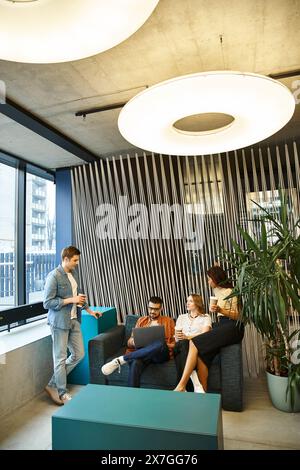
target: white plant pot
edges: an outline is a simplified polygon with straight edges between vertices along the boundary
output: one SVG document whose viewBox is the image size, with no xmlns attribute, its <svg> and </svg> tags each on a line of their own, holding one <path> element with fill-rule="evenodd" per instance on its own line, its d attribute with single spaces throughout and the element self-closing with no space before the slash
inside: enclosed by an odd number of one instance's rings
<svg viewBox="0 0 300 470">
<path fill-rule="evenodd" d="M 292 409 L 290 398 L 290 392 L 286 397 L 286 391 L 288 382 L 288 378 L 274 375 L 266 371 L 267 376 L 267 380 L 269 393 L 273 406 L 278 409 L 285 412 L 300 412 L 300 393 L 298 389 L 295 394 L 295 400 L 294 409 Z"/>
</svg>

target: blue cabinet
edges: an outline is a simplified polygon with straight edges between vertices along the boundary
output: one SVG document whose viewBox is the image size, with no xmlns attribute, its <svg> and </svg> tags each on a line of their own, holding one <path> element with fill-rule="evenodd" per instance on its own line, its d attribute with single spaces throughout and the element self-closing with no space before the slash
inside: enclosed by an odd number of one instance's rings
<svg viewBox="0 0 300 470">
<path fill-rule="evenodd" d="M 85 385 L 89 383 L 89 371 L 88 348 L 89 340 L 101 333 L 105 332 L 117 324 L 117 318 L 116 309 L 113 307 L 90 307 L 91 310 L 100 311 L 103 313 L 102 317 L 98 319 L 88 314 L 84 309 L 82 312 L 82 317 L 81 326 L 83 338 L 85 355 L 84 359 L 78 364 L 68 376 L 67 383 Z"/>
</svg>

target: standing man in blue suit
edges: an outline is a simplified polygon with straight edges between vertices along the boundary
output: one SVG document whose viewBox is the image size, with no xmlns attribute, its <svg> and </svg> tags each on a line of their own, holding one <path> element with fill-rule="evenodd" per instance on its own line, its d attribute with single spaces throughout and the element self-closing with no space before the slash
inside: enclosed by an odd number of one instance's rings
<svg viewBox="0 0 300 470">
<path fill-rule="evenodd" d="M 43 306 L 48 310 L 48 324 L 50 325 L 53 344 L 53 353 L 54 373 L 45 390 L 56 404 L 63 405 L 72 398 L 67 389 L 67 376 L 84 357 L 84 353 L 83 340 L 80 326 L 81 318 L 81 310 L 84 309 L 90 314 L 98 318 L 103 313 L 92 311 L 88 306 L 86 298 L 79 286 L 79 281 L 78 274 L 76 269 L 79 263 L 80 255 L 80 251 L 75 246 L 68 246 L 62 250 L 61 257 L 62 263 L 56 268 L 48 274 L 45 285 Z M 71 354 L 67 357 L 68 348 Z"/>
</svg>

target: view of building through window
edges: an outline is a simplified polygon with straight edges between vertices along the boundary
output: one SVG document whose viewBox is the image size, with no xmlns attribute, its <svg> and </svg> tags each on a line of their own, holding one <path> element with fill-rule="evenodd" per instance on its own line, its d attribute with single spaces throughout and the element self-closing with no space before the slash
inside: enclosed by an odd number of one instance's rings
<svg viewBox="0 0 300 470">
<path fill-rule="evenodd" d="M 16 302 L 16 234 L 16 172 L 15 168 L 0 163 L 0 310 L 15 306 Z"/>
<path fill-rule="evenodd" d="M 246 198 L 248 217 L 248 232 L 257 239 L 261 236 L 261 224 L 255 220 L 257 220 L 262 218 L 265 214 L 261 208 L 271 213 L 275 218 L 279 218 L 281 205 L 280 192 L 274 189 L 265 191 L 251 192 L 246 194 Z M 281 190 L 284 195 L 285 195 L 289 209 L 289 216 L 293 216 L 295 221 L 300 217 L 296 211 L 297 205 L 297 192 L 295 188 L 292 188 L 288 190 Z M 269 240 L 274 244 L 277 240 L 277 236 L 275 233 L 273 224 L 267 220 L 265 220 L 266 228 L 269 235 Z M 274 232 L 271 237 L 271 231 Z"/>
<path fill-rule="evenodd" d="M 28 173 L 26 181 L 26 303 L 34 303 L 42 300 L 45 279 L 47 275 L 55 266 L 55 187 L 54 183 L 43 178 Z"/>
</svg>

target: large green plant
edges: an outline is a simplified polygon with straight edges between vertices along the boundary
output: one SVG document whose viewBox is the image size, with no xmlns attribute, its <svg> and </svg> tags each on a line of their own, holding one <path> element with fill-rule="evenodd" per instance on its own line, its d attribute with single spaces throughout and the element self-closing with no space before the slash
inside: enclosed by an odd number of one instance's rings
<svg viewBox="0 0 300 470">
<path fill-rule="evenodd" d="M 287 394 L 290 390 L 292 407 L 294 403 L 294 396 L 296 388 L 300 389 L 300 365 L 295 352 L 295 348 L 299 347 L 299 330 L 295 330 L 291 333 L 290 325 L 292 310 L 300 315 L 300 238 L 297 234 L 299 227 L 299 219 L 295 224 L 288 215 L 288 206 L 285 196 L 281 193 L 281 203 L 279 217 L 274 217 L 272 213 L 253 201 L 260 209 L 261 215 L 254 222 L 260 225 L 259 236 L 253 237 L 241 227 L 237 227 L 244 241 L 243 245 L 233 241 L 234 254 L 227 253 L 227 259 L 236 272 L 235 286 L 231 296 L 236 296 L 242 300 L 241 318 L 246 323 L 252 323 L 261 334 L 266 343 L 267 361 L 267 370 L 277 375 L 284 375 L 289 377 Z M 272 226 L 268 231 L 267 226 Z"/>
</svg>

